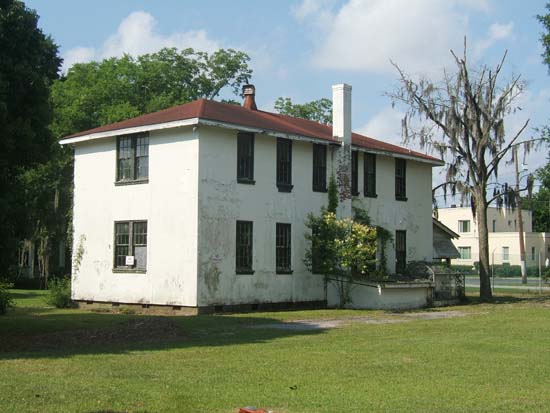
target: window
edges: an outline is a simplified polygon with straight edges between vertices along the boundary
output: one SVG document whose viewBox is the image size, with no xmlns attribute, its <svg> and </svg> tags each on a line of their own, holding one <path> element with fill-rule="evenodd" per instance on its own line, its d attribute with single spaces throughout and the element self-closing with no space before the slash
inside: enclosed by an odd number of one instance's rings
<svg viewBox="0 0 550 413">
<path fill-rule="evenodd" d="M 496 232 L 496 220 L 492 220 L 492 232 Z"/>
<path fill-rule="evenodd" d="M 395 243 L 396 261 L 396 273 L 400 273 L 400 274 L 404 272 L 406 267 L 406 231 L 402 230 L 397 230 L 396 233 Z"/>
<path fill-rule="evenodd" d="M 460 255 L 460 259 L 471 259 L 471 247 L 458 247 L 458 248 Z"/>
<path fill-rule="evenodd" d="M 277 138 L 277 157 L 276 176 L 277 186 L 280 192 L 290 192 L 292 189 L 292 141 L 288 139 Z"/>
<path fill-rule="evenodd" d="M 405 201 L 407 200 L 406 195 L 406 160 L 402 159 L 395 159 L 395 194 L 396 200 L 400 200 Z"/>
<path fill-rule="evenodd" d="M 367 197 L 376 197 L 376 155 L 374 154 L 364 153 L 364 195 Z"/>
<path fill-rule="evenodd" d="M 352 151 L 351 166 L 351 194 L 355 196 L 359 194 L 358 187 L 358 152 L 356 151 Z"/>
<path fill-rule="evenodd" d="M 534 261 L 536 260 L 536 250 L 534 246 L 532 246 L 531 249 L 531 260 Z"/>
<path fill-rule="evenodd" d="M 326 156 L 327 158 L 327 146 L 319 144 L 313 144 L 313 191 L 323 192 L 327 191 L 326 179 L 327 167 Z"/>
<path fill-rule="evenodd" d="M 118 270 L 145 270 L 147 262 L 147 221 L 121 221 L 115 223 L 115 229 L 114 268 Z"/>
<path fill-rule="evenodd" d="M 236 226 L 236 273 L 241 274 L 252 274 L 253 272 L 252 266 L 253 248 L 253 223 L 249 221 L 237 221 Z"/>
<path fill-rule="evenodd" d="M 459 224 L 458 227 L 460 233 L 465 233 L 470 232 L 470 220 L 459 220 L 458 223 Z"/>
<path fill-rule="evenodd" d="M 509 247 L 504 246 L 503 248 L 502 246 L 502 261 L 509 261 Z"/>
<path fill-rule="evenodd" d="M 277 223 L 276 226 L 276 273 L 283 274 L 292 272 L 291 267 L 291 224 Z"/>
<path fill-rule="evenodd" d="M 237 181 L 240 183 L 254 184 L 254 134 L 250 133 L 238 133 L 237 140 L 238 140 L 237 147 Z"/>
<path fill-rule="evenodd" d="M 517 230 L 517 221 L 518 220 L 514 219 L 514 230 Z"/>
<path fill-rule="evenodd" d="M 148 179 L 148 155 L 149 137 L 145 134 L 117 137 L 117 171 L 116 182 L 145 181 Z"/>
</svg>

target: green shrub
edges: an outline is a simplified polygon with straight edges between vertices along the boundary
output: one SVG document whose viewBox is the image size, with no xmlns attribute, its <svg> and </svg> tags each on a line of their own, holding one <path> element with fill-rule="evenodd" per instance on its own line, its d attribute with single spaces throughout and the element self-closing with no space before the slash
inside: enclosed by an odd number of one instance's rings
<svg viewBox="0 0 550 413">
<path fill-rule="evenodd" d="M 57 308 L 68 308 L 72 307 L 71 292 L 71 281 L 69 277 L 63 277 L 65 278 L 54 279 L 50 281 L 49 285 L 48 294 L 46 297 L 46 302 L 50 305 L 54 306 Z"/>
<path fill-rule="evenodd" d="M 1 281 L 0 282 L 0 315 L 4 315 L 9 308 L 14 306 L 14 302 L 12 297 L 8 289 L 12 288 L 13 284 Z"/>
</svg>

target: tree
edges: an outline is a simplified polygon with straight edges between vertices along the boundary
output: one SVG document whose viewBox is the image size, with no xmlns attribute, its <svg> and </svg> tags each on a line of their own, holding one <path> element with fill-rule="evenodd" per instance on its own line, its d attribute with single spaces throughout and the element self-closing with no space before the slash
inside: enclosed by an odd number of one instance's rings
<svg viewBox="0 0 550 413">
<path fill-rule="evenodd" d="M 328 99 L 324 98 L 302 104 L 293 104 L 290 98 L 279 97 L 276 101 L 274 106 L 276 111 L 281 114 L 310 120 L 329 125 L 332 123 L 332 101 Z"/>
<path fill-rule="evenodd" d="M 542 24 L 545 31 L 541 35 L 540 40 L 544 49 L 542 54 L 543 62 L 548 66 L 550 71 L 550 1 L 545 6 L 547 13 L 543 15 L 537 15 L 538 22 Z"/>
<path fill-rule="evenodd" d="M 459 57 L 451 50 L 456 66 L 456 71 L 453 75 L 444 70 L 442 82 L 436 84 L 427 79 L 414 80 L 403 71 L 398 65 L 394 64 L 400 76 L 400 88 L 389 94 L 394 103 L 399 102 L 406 104 L 407 110 L 403 120 L 403 137 L 405 141 L 417 140 L 423 148 L 434 149 L 447 160 L 446 181 L 441 187 L 446 189 L 450 187 L 452 192 L 459 191 L 464 199 L 470 199 L 478 229 L 479 245 L 480 298 L 485 299 L 491 298 L 487 217 L 487 208 L 491 201 L 487 194 L 488 186 L 492 179 L 496 180 L 500 163 L 514 147 L 522 145 L 528 151 L 533 143 L 533 139 L 519 140 L 528 124 L 527 120 L 514 134 L 508 136 L 504 126 L 506 117 L 518 109 L 515 103 L 525 87 L 518 74 L 502 85 L 500 76 L 506 57 L 506 52 L 494 69 L 483 65 L 474 71 L 468 66 L 465 41 L 463 57 Z M 411 127 L 412 119 L 420 119 L 426 123 L 419 128 Z"/>
<path fill-rule="evenodd" d="M 58 56 L 58 49 L 50 37 L 45 35 L 37 26 L 38 16 L 35 11 L 28 9 L 20 0 L 0 0 L 0 134 L 2 141 L 2 149 L 0 153 L 0 226 L 2 233 L 0 240 L 0 276 L 8 275 L 9 267 L 17 261 L 17 252 L 22 229 L 26 224 L 27 212 L 23 203 L 23 189 L 18 183 L 19 177 L 31 168 L 46 161 L 49 157 L 53 142 L 48 126 L 52 115 L 50 104 L 50 85 L 57 75 L 61 60 Z"/>
<path fill-rule="evenodd" d="M 128 55 L 118 58 L 111 58 L 98 62 L 76 64 L 52 87 L 52 99 L 55 111 L 52 129 L 57 138 L 77 132 L 185 103 L 201 98 L 212 99 L 216 98 L 224 88 L 229 88 L 236 96 L 240 93 L 241 87 L 249 81 L 252 71 L 248 66 L 249 57 L 245 53 L 229 49 L 221 49 L 211 54 L 187 49 L 179 51 L 174 48 L 164 48 L 158 52 L 135 57 Z"/>
<path fill-rule="evenodd" d="M 535 177 L 540 183 L 539 191 L 530 198 L 527 197 L 522 200 L 527 209 L 532 210 L 533 230 L 535 232 L 550 232 L 550 163 L 547 163 L 544 167 L 538 168 L 535 173 Z"/>
</svg>

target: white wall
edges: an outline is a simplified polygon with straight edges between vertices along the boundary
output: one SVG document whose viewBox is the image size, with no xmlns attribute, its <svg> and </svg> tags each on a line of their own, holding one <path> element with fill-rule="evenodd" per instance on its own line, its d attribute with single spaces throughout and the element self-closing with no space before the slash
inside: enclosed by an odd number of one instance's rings
<svg viewBox="0 0 550 413">
<path fill-rule="evenodd" d="M 438 211 L 438 219 L 452 230 L 460 235 L 471 235 L 478 236 L 477 224 L 473 217 L 472 211 L 470 207 L 459 207 L 455 208 L 440 208 Z M 512 232 L 518 230 L 518 211 L 507 210 L 506 208 L 498 209 L 493 207 L 489 207 L 487 213 L 488 232 Z M 530 210 L 522 210 L 522 219 L 524 228 L 524 232 L 532 232 L 532 215 Z M 459 232 L 459 220 L 470 220 L 470 233 L 463 233 Z M 493 231 L 493 221 L 495 221 L 495 231 Z"/>
<path fill-rule="evenodd" d="M 290 302 L 324 300 L 322 277 L 308 272 L 303 262 L 306 244 L 304 236 L 306 228 L 304 223 L 309 212 L 319 213 L 321 206 L 327 205 L 327 193 L 312 192 L 312 143 L 293 141 L 292 154 L 292 182 L 294 187 L 291 193 L 278 192 L 276 184 L 276 138 L 266 135 L 256 134 L 255 141 L 254 175 L 255 185 L 239 184 L 236 179 L 237 151 L 237 132 L 224 129 L 201 127 L 199 131 L 200 136 L 199 227 L 199 305 L 232 304 L 268 302 Z M 253 221 L 253 274 L 235 274 L 236 220 Z M 277 222 L 291 224 L 292 266 L 293 274 L 275 274 L 275 226 Z M 329 149 L 327 156 L 328 168 L 330 172 L 331 158 Z"/>
<path fill-rule="evenodd" d="M 149 143 L 149 182 L 144 184 L 115 186 L 116 168 L 116 138 L 109 138 L 75 145 L 74 194 L 74 251 L 78 250 L 81 237 L 85 237 L 83 244 L 84 252 L 78 273 L 73 273 L 73 299 L 95 301 L 197 306 L 197 284 L 196 280 L 197 246 L 198 140 L 189 127 L 150 133 Z M 113 272 L 113 260 L 114 222 L 120 220 L 148 220 L 147 270 L 145 274 Z"/>
<path fill-rule="evenodd" d="M 376 160 L 376 198 L 365 197 L 363 190 L 363 169 L 364 155 L 360 152 L 358 161 L 359 181 L 358 187 L 361 194 L 353 199 L 353 207 L 365 209 L 371 218 L 373 225 L 378 225 L 390 231 L 395 240 L 395 230 L 407 230 L 407 261 L 432 261 L 433 249 L 431 180 L 432 174 L 431 165 L 414 161 L 407 160 L 406 173 L 406 191 L 407 201 L 396 201 L 395 196 L 395 158 L 377 155 Z M 395 272 L 395 243 L 388 243 L 387 250 L 388 268 L 390 272 Z"/>
</svg>

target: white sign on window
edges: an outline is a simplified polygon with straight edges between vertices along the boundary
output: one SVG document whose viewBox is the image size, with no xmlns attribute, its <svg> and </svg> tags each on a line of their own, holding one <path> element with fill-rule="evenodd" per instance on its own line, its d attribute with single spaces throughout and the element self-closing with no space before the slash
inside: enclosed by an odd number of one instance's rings
<svg viewBox="0 0 550 413">
<path fill-rule="evenodd" d="M 133 256 L 126 256 L 125 259 L 125 265 L 128 266 L 132 266 L 134 265 L 135 257 Z"/>
</svg>

